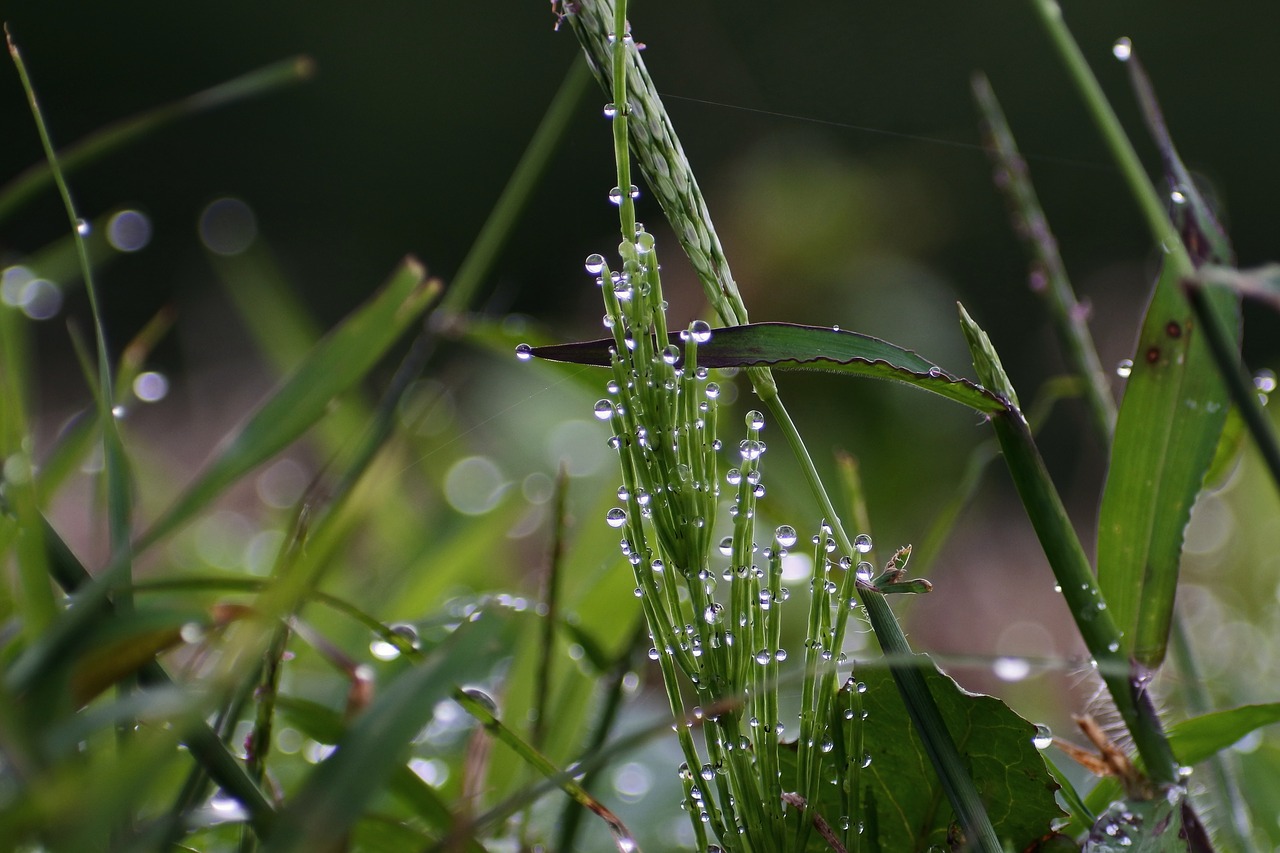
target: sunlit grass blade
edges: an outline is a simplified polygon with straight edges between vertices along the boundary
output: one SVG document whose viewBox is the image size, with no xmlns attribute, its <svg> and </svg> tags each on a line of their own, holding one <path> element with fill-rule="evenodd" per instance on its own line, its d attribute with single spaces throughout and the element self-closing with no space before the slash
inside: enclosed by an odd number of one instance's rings
<svg viewBox="0 0 1280 853">
<path fill-rule="evenodd" d="M 276 90 L 309 78 L 314 72 L 314 65 L 308 57 L 296 57 L 268 65 L 181 99 L 109 125 L 60 151 L 58 155 L 64 171 L 71 172 L 139 139 L 181 118 Z M 6 221 L 54 181 L 48 166 L 42 164 L 29 168 L 0 189 L 0 222 Z"/>
<path fill-rule="evenodd" d="M 1280 703 L 1252 704 L 1194 717 L 1170 726 L 1169 737 L 1180 758 L 1188 764 L 1195 764 L 1236 743 L 1249 734 L 1264 727 L 1280 723 Z"/>
<path fill-rule="evenodd" d="M 141 537 L 140 547 L 148 546 L 189 520 L 240 477 L 297 439 L 323 416 L 332 399 L 359 382 L 440 293 L 439 281 L 426 279 L 424 269 L 412 258 L 405 262 L 378 294 L 334 329 L 216 454 L 212 462 L 169 510 Z"/>
<path fill-rule="evenodd" d="M 837 372 L 905 383 L 934 393 L 982 412 L 990 413 L 1002 410 L 1007 404 L 1000 396 L 966 379 L 952 375 L 913 352 L 876 338 L 851 331 L 784 323 L 768 322 L 710 330 L 708 340 L 698 346 L 698 364 L 703 367 L 714 368 L 767 366 L 782 369 L 803 369 Z M 535 347 L 528 350 L 532 355 L 551 360 L 605 366 L 609 364 L 609 351 L 616 343 L 610 338 L 580 343 Z M 681 344 L 680 332 L 669 335 L 671 344 Z"/>
<path fill-rule="evenodd" d="M 411 740 L 431 718 L 435 704 L 449 696 L 458 683 L 473 680 L 509 649 L 510 622 L 497 611 L 482 613 L 479 618 L 462 624 L 446 642 L 436 649 L 429 661 L 406 671 L 382 690 L 371 706 L 351 723 L 332 755 L 316 767 L 280 813 L 264 848 L 272 853 L 314 850 L 342 837 L 364 813 L 372 797 L 386 784 L 402 761 Z"/>
</svg>

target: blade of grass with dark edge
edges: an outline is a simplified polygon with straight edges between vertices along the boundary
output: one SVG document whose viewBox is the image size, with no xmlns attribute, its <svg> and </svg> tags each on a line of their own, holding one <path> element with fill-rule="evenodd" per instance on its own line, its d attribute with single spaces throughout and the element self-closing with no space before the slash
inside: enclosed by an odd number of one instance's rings
<svg viewBox="0 0 1280 853">
<path fill-rule="evenodd" d="M 147 547 L 186 522 L 241 476 L 293 442 L 323 416 L 332 399 L 360 381 L 440 293 L 440 281 L 426 278 L 425 270 L 414 258 L 407 259 L 378 293 L 327 336 L 217 453 L 211 463 L 168 511 L 140 538 L 139 548 Z"/>
<path fill-rule="evenodd" d="M 1165 658 L 1185 529 L 1226 419 L 1230 395 L 1217 372 L 1205 335 L 1205 324 L 1197 319 L 1181 285 L 1186 277 L 1176 263 L 1166 260 L 1144 319 L 1122 402 L 1100 514 L 1098 538 L 1098 579 L 1116 620 L 1124 634 L 1123 645 L 1139 662 L 1154 669 Z M 1132 54 L 1128 63 L 1144 112 L 1162 157 L 1181 239 L 1194 264 L 1232 262 L 1232 253 L 1226 237 L 1174 150 L 1145 75 Z M 1201 292 L 1217 316 L 1230 317 L 1230 346 L 1238 352 L 1240 331 L 1239 297 L 1228 291 L 1217 288 Z"/>
<path fill-rule="evenodd" d="M 379 694 L 370 707 L 351 723 L 332 755 L 314 769 L 280 813 L 263 849 L 271 853 L 320 850 L 343 836 L 365 812 L 371 800 L 395 774 L 412 739 L 431 718 L 435 704 L 449 696 L 458 683 L 476 678 L 509 649 L 510 620 L 502 619 L 499 611 L 483 611 L 479 618 L 463 623 L 446 642 L 435 649 L 427 662 L 405 671 Z"/>
<path fill-rule="evenodd" d="M 57 154 L 63 171 L 71 172 L 139 139 L 181 118 L 269 92 L 308 79 L 314 72 L 314 65 L 308 57 L 300 56 L 274 63 L 181 99 L 109 125 L 72 144 Z M 47 165 L 41 164 L 27 169 L 0 189 L 0 222 L 4 222 L 47 187 L 55 179 Z"/>
<path fill-rule="evenodd" d="M 698 365 L 710 368 L 765 366 L 837 372 L 870 378 L 898 381 L 926 390 L 985 413 L 1001 412 L 1007 404 L 1001 397 L 969 380 L 952 375 L 913 352 L 873 337 L 850 331 L 785 323 L 769 322 L 713 329 L 707 342 L 698 345 Z M 609 366 L 609 351 L 616 343 L 611 338 L 585 342 L 531 348 L 532 355 L 549 360 L 603 366 Z M 681 344 L 680 333 L 669 335 L 671 344 Z"/>
</svg>

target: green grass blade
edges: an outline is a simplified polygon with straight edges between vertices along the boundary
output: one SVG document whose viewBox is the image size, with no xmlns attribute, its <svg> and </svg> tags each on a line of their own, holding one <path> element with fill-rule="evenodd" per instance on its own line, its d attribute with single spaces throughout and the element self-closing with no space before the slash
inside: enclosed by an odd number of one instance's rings
<svg viewBox="0 0 1280 853">
<path fill-rule="evenodd" d="M 323 416 L 332 399 L 358 383 L 439 294 L 439 281 L 425 279 L 425 272 L 417 260 L 407 259 L 378 293 L 317 345 L 311 354 L 222 448 L 201 475 L 140 540 L 140 547 L 146 547 L 186 522 L 243 475 L 294 441 Z"/>
<path fill-rule="evenodd" d="M 771 322 L 742 325 L 712 330 L 708 341 L 698 346 L 698 365 L 710 368 L 741 367 L 773 367 L 829 371 L 900 382 L 926 390 L 985 413 L 1001 412 L 1008 404 L 1001 397 L 967 379 L 954 376 L 913 352 L 876 338 L 858 333 L 830 328 Z M 587 342 L 531 348 L 533 356 L 551 360 L 605 366 L 609 365 L 609 351 L 616 343 L 611 338 Z M 680 345 L 680 333 L 672 333 L 670 343 Z"/>
<path fill-rule="evenodd" d="M 1078 629 L 1138 749 L 1156 780 L 1172 783 L 1177 780 L 1176 762 L 1139 683 L 1130 681 L 1130 662 L 1122 649 L 1121 634 L 1094 577 L 1092 568 L 1041 458 L 1022 412 L 1012 409 L 991 419 L 1013 481 Z M 961 306 L 962 324 L 980 380 L 993 388 L 1009 394 L 1012 390 L 989 339 Z"/>
<path fill-rule="evenodd" d="M 1260 728 L 1280 723 L 1280 703 L 1267 703 L 1239 707 L 1200 715 L 1171 726 L 1169 730 L 1169 737 L 1180 758 L 1188 764 L 1194 764 L 1204 760 L 1234 744 L 1247 735 Z"/>
<path fill-rule="evenodd" d="M 318 850 L 342 837 L 364 813 L 371 799 L 393 776 L 411 740 L 431 718 L 435 704 L 449 696 L 458 683 L 473 679 L 508 648 L 510 623 L 501 621 L 495 612 L 486 612 L 477 620 L 464 623 L 434 653 L 429 661 L 404 672 L 349 726 L 332 755 L 316 767 L 280 813 L 264 848 L 269 852 Z"/>
<path fill-rule="evenodd" d="M 620 853 L 640 853 L 634 837 L 618 817 L 578 784 L 570 773 L 562 771 L 496 717 L 488 704 L 469 691 L 459 690 L 454 693 L 455 700 L 484 726 L 489 733 L 515 751 L 527 763 L 553 782 L 572 799 L 601 818 L 606 824 L 616 843 Z"/>
<path fill-rule="evenodd" d="M 1098 541 L 1098 578 L 1122 632 L 1124 648 L 1146 666 L 1156 667 L 1164 660 L 1172 617 L 1184 532 L 1226 420 L 1230 395 L 1218 373 L 1206 334 L 1209 317 L 1197 317 L 1183 288 L 1184 277 L 1174 258 L 1167 258 L 1148 307 L 1122 402 L 1100 514 Z M 1174 218 L 1189 256 L 1195 264 L 1232 262 L 1232 253 L 1226 237 L 1173 147 L 1150 85 L 1135 56 L 1128 63 L 1141 105 L 1162 157 L 1174 203 Z M 1226 346 L 1238 351 L 1240 331 L 1239 296 L 1220 287 L 1197 292 L 1214 316 L 1225 320 L 1216 331 L 1226 330 Z"/>
<path fill-rule="evenodd" d="M 72 144 L 58 154 L 63 170 L 69 172 L 91 163 L 179 119 L 234 102 L 270 92 L 309 78 L 314 72 L 314 65 L 308 57 L 294 57 L 255 70 L 200 92 L 109 125 Z M 25 170 L 0 189 L 0 222 L 6 221 L 52 183 L 53 175 L 46 163 Z"/>
</svg>

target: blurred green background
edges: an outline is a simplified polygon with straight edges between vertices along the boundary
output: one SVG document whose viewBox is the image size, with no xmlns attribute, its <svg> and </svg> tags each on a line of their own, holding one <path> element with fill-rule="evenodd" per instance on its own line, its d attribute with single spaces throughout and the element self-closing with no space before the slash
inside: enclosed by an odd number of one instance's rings
<svg viewBox="0 0 1280 853">
<path fill-rule="evenodd" d="M 155 479 L 181 483 L 270 381 L 227 299 L 196 225 L 211 201 L 232 196 L 251 208 L 259 240 L 324 327 L 358 304 L 406 252 L 450 280 L 579 48 L 542 0 L 489 6 L 438 2 L 169 4 L 7 0 L 1 14 L 23 51 L 56 141 L 64 145 L 107 123 L 294 54 L 311 56 L 318 72 L 307 84 L 183 121 L 73 176 L 72 189 L 86 218 L 129 207 L 146 213 L 154 231 L 146 249 L 116 257 L 99 278 L 113 346 L 129 340 L 163 305 L 177 307 L 177 326 L 151 359 L 173 384 L 168 401 L 136 416 L 133 428 L 158 439 Z M 694 165 L 753 319 L 841 325 L 910 347 L 954 371 L 970 372 L 953 305 L 959 299 L 990 333 L 1025 404 L 1061 366 L 1046 315 L 1026 284 L 1027 261 L 992 182 L 968 88 L 973 71 L 987 72 L 1017 137 L 1108 366 L 1128 356 L 1157 260 L 1142 223 L 1029 9 L 1023 3 L 753 3 L 635 3 L 632 28 Z M 1156 163 L 1111 44 L 1127 35 L 1152 76 L 1183 159 L 1206 179 L 1223 206 L 1243 267 L 1277 259 L 1280 108 L 1280 7 L 1269 2 L 1065 2 L 1066 17 L 1148 164 Z M 417 461 L 448 500 L 425 513 L 484 514 L 501 505 L 491 524 L 520 530 L 491 579 L 470 578 L 471 586 L 536 590 L 521 577 L 543 552 L 526 538 L 546 518 L 492 497 L 505 489 L 536 510 L 562 457 L 581 476 L 576 534 L 599 544 L 610 537 L 592 515 L 616 476 L 588 410 L 593 396 L 551 369 L 524 367 L 463 342 L 439 350 L 425 392 L 449 440 Z M 838 447 L 860 458 L 881 549 L 920 539 L 953 492 L 970 449 L 988 435 L 968 412 L 920 394 L 820 376 L 786 376 L 781 384 L 813 452 L 825 466 Z M 943 554 L 926 555 L 938 593 L 904 605 L 916 645 L 953 654 L 1070 657 L 1080 651 L 1004 473 L 994 469 Z M 484 290 L 479 310 L 557 339 L 597 337 L 601 308 L 580 261 L 616 244 L 612 154 L 602 95 L 592 89 Z M 1254 675 L 1227 672 L 1240 644 L 1270 648 L 1278 551 L 1269 544 L 1276 497 L 1248 466 L 1193 524 L 1192 592 L 1207 664 L 1237 700 L 1268 699 Z M 1105 463 L 1081 405 L 1064 403 L 1042 436 L 1049 465 L 1089 542 Z M 46 436 L 84 399 L 62 318 L 87 315 L 82 290 L 69 289 L 64 312 L 40 325 L 35 343 L 47 379 L 39 399 Z M 0 181 L 42 158 L 15 73 L 0 73 Z M 66 234 L 65 216 L 51 191 L 0 232 L 0 267 Z M 642 194 L 638 212 L 658 237 L 676 323 L 707 314 L 699 290 L 651 199 Z M 779 446 L 764 465 L 785 520 L 805 529 L 818 523 L 798 477 Z M 1006 686 L 980 670 L 961 683 L 1016 694 L 1015 709 L 1063 727 L 1067 711 L 1041 681 Z M 1280 362 L 1280 324 L 1269 312 L 1246 306 L 1246 361 L 1257 370 Z M 210 541 L 239 540 L 255 528 L 230 510 Z M 270 507 L 287 507 L 309 474 L 276 470 L 290 485 Z M 234 511 L 253 517 L 263 509 L 242 496 Z M 449 492 L 449 478 L 474 485 L 471 497 Z M 613 547 L 586 562 L 617 563 Z M 1226 587 L 1219 572 L 1247 564 Z"/>
</svg>

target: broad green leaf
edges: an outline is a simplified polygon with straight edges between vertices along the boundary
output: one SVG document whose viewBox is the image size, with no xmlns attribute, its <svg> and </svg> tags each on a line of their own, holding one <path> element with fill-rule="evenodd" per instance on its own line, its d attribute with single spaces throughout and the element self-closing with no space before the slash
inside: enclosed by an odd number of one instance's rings
<svg viewBox="0 0 1280 853">
<path fill-rule="evenodd" d="M 954 814 L 887 668 L 855 669 L 855 678 L 867 687 L 859 696 L 866 715 L 861 734 L 868 762 L 858 770 L 860 808 L 848 818 L 863 825 L 863 849 L 886 851 L 925 851 L 936 845 L 945 849 Z M 968 768 L 1000 840 L 1020 851 L 1049 831 L 1051 822 L 1064 814 L 1054 801 L 1057 785 L 1032 741 L 1037 729 L 996 698 L 967 692 L 928 662 L 920 671 Z M 833 826 L 842 817 L 838 787 L 824 784 L 816 810 Z M 784 788 L 790 790 L 787 776 L 794 773 L 795 748 L 784 750 Z M 810 850 L 828 849 L 811 841 Z"/>
<path fill-rule="evenodd" d="M 766 366 L 781 369 L 803 369 L 829 371 L 900 382 L 932 392 L 982 412 L 991 413 L 1005 410 L 1009 403 L 1001 397 L 969 380 L 952 375 L 914 352 L 870 336 L 838 329 L 782 323 L 758 323 L 714 329 L 708 341 L 698 346 L 698 366 L 713 368 Z M 609 364 L 609 351 L 615 342 L 611 338 L 587 342 L 531 348 L 532 355 L 551 360 L 604 366 Z M 671 343 L 680 344 L 680 333 L 670 335 Z"/>
<path fill-rule="evenodd" d="M 498 611 L 485 611 L 477 620 L 462 624 L 426 663 L 406 670 L 379 694 L 370 707 L 355 719 L 337 743 L 337 750 L 314 769 L 300 789 L 280 811 L 265 849 L 273 853 L 319 849 L 339 838 L 363 815 L 370 801 L 404 763 L 411 740 L 431 718 L 435 704 L 448 697 L 458 684 L 479 677 L 508 647 L 510 622 Z"/>
<path fill-rule="evenodd" d="M 217 452 L 213 460 L 162 518 L 141 538 L 141 547 L 149 545 L 189 520 L 246 473 L 292 443 L 324 415 L 332 400 L 361 380 L 437 296 L 441 287 L 437 279 L 427 280 L 422 266 L 412 258 L 406 260 L 382 289 L 319 343 L 309 356 Z"/>
<path fill-rule="evenodd" d="M 1167 261 L 1158 279 L 1138 339 L 1119 414 L 1100 513 L 1097 558 L 1099 584 L 1123 636 L 1124 651 L 1149 668 L 1163 661 L 1172 614 L 1185 527 L 1213 457 L 1228 411 L 1229 397 L 1184 293 L 1176 263 Z M 1172 214 L 1194 263 L 1231 264 L 1231 252 L 1224 233 L 1175 152 L 1147 82 L 1134 60 L 1130 65 L 1149 124 L 1161 153 L 1174 201 Z M 1205 294 L 1220 316 L 1231 319 L 1238 342 L 1240 309 L 1238 295 L 1215 287 Z"/>
<path fill-rule="evenodd" d="M 1186 720 L 1170 727 L 1169 733 L 1170 741 L 1180 759 L 1188 765 L 1195 764 L 1230 746 L 1257 729 L 1280 722 L 1280 703 L 1268 703 L 1240 707 L 1206 714 Z"/>
</svg>

